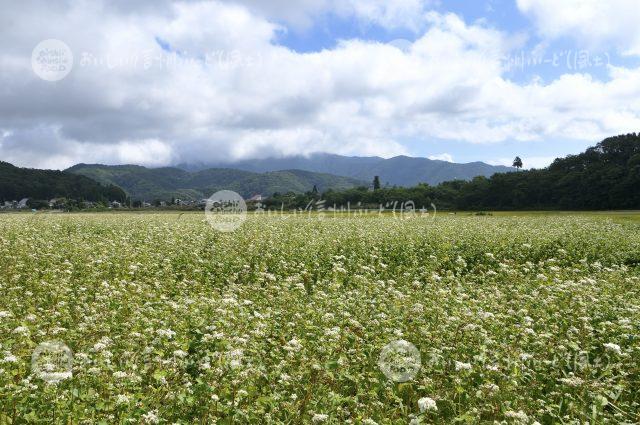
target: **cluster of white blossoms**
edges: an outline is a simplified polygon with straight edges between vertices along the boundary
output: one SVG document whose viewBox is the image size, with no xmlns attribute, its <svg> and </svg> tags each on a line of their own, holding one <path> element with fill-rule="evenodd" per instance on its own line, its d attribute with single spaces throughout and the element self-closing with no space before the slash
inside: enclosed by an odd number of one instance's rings
<svg viewBox="0 0 640 425">
<path fill-rule="evenodd" d="M 318 423 L 322 423 L 328 420 L 328 415 L 326 414 L 314 414 L 312 418 L 312 421 L 314 424 Z"/>
<path fill-rule="evenodd" d="M 606 350 L 614 353 L 619 355 L 620 354 L 622 353 L 621 348 L 618 344 L 612 343 L 607 343 L 603 344 Z"/>
<path fill-rule="evenodd" d="M 143 423 L 152 424 L 156 424 L 160 423 L 160 419 L 158 415 L 157 411 L 151 411 L 142 415 L 141 419 L 142 419 Z"/>
<path fill-rule="evenodd" d="M 560 381 L 561 382 L 566 385 L 572 387 L 578 387 L 584 384 L 584 380 L 578 377 L 573 376 L 565 378 L 561 378 Z"/>
<path fill-rule="evenodd" d="M 423 397 L 418 400 L 418 404 L 420 412 L 423 413 L 429 411 L 436 411 L 438 410 L 436 401 L 428 397 Z"/>
<path fill-rule="evenodd" d="M 30 335 L 30 331 L 28 327 L 24 326 L 19 326 L 14 329 L 13 329 L 12 333 L 17 335 L 25 337 Z"/>
<path fill-rule="evenodd" d="M 472 368 L 471 364 L 463 362 L 455 361 L 455 369 L 456 371 L 471 370 Z"/>
<path fill-rule="evenodd" d="M 2 358 L 2 362 L 7 363 L 16 363 L 18 360 L 16 356 L 7 351 L 7 352 L 4 353 L 4 357 Z"/>
<path fill-rule="evenodd" d="M 0 219 L 0 424 L 38 417 L 48 422 L 53 411 L 60 422 L 141 424 L 234 423 L 388 424 L 395 423 L 635 423 L 640 415 L 637 392 L 640 351 L 640 275 L 638 267 L 639 224 L 597 216 L 520 217 L 457 215 L 430 220 L 383 217 L 328 217 L 322 221 L 301 217 L 250 216 L 234 233 L 217 233 L 200 214 L 184 214 L 178 221 L 173 214 L 12 215 Z M 72 370 L 53 385 L 39 378 L 29 361 L 40 342 L 63 341 L 73 352 Z M 38 364 L 48 378 L 62 377 L 53 360 Z"/>
<path fill-rule="evenodd" d="M 303 347 L 299 340 L 295 338 L 293 338 L 285 345 L 284 349 L 290 353 L 294 353 L 300 351 Z"/>
</svg>

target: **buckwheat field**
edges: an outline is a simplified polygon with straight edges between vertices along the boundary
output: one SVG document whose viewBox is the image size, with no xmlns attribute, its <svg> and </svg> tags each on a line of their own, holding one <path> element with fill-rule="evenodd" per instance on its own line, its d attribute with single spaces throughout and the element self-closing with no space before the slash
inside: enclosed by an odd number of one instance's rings
<svg viewBox="0 0 640 425">
<path fill-rule="evenodd" d="M 441 215 L 436 218 L 281 216 L 250 215 L 241 228 L 231 233 L 220 233 L 210 227 L 203 214 L 7 214 L 0 217 L 0 423 L 121 424 L 270 424 L 343 424 L 496 423 L 519 424 L 640 423 L 640 223 L 590 215 L 506 216 Z"/>
</svg>

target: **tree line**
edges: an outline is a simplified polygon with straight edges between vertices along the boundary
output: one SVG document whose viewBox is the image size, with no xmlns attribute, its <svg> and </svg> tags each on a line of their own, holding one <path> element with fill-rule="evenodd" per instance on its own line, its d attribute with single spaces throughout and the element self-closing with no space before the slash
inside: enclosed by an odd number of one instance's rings
<svg viewBox="0 0 640 425">
<path fill-rule="evenodd" d="M 112 185 L 102 185 L 87 177 L 60 171 L 19 168 L 5 162 L 0 161 L 0 203 L 15 201 L 25 198 L 30 198 L 30 205 L 40 205 L 54 198 L 65 198 L 71 201 L 81 201 L 104 202 L 113 201 L 124 202 L 127 198 L 126 193 L 119 187 Z"/>
<path fill-rule="evenodd" d="M 277 194 L 265 201 L 266 208 L 306 208 L 321 199 L 326 207 L 356 205 L 368 208 L 375 208 L 396 202 L 414 201 L 416 208 L 427 207 L 433 202 L 439 209 L 472 210 L 586 210 L 640 209 L 640 134 L 631 133 L 608 138 L 580 154 L 557 159 L 547 168 L 495 174 L 489 178 L 477 177 L 470 181 L 448 181 L 435 186 L 424 184 L 409 188 L 395 187 L 380 187 L 380 179 L 376 177 L 371 187 L 361 187 L 340 191 L 328 190 L 321 194 L 317 192 Z M 522 167 L 522 161 L 517 158 L 518 168 Z"/>
</svg>

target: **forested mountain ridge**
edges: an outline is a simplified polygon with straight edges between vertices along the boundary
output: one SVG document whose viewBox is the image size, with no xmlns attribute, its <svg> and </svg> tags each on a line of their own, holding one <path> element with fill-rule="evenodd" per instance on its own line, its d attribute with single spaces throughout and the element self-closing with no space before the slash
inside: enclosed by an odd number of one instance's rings
<svg viewBox="0 0 640 425">
<path fill-rule="evenodd" d="M 257 173 L 233 169 L 207 169 L 195 172 L 190 172 L 177 168 L 170 167 L 158 168 L 150 168 L 134 165 L 111 166 L 95 164 L 79 164 L 67 169 L 70 173 L 80 174 L 105 184 L 113 184 L 123 188 L 133 199 L 150 201 L 177 198 L 184 200 L 199 200 L 207 198 L 219 190 L 232 190 L 247 198 L 257 194 L 268 196 L 276 192 L 284 193 L 289 192 L 302 193 L 311 191 L 315 185 L 318 190 L 336 189 L 341 190 L 358 186 L 366 183 L 355 179 L 327 174 L 296 170 L 288 170 L 265 173 Z"/>
<path fill-rule="evenodd" d="M 520 173 L 498 174 L 489 179 L 478 178 L 461 186 L 461 196 L 457 203 L 460 208 L 535 209 L 545 209 L 549 208 L 586 210 L 593 209 L 631 209 L 640 208 L 640 135 L 632 133 L 606 139 L 582 153 L 557 159 L 546 169 L 525 171 Z"/>
<path fill-rule="evenodd" d="M 111 185 L 102 185 L 87 177 L 61 171 L 20 168 L 9 163 L 0 161 L 0 201 L 12 201 L 27 198 L 38 200 L 50 200 L 54 198 L 64 198 L 89 201 L 124 201 L 127 195 L 118 187 Z"/>
<path fill-rule="evenodd" d="M 208 168 L 230 168 L 260 173 L 293 169 L 330 174 L 348 177 L 367 182 L 371 182 L 375 176 L 379 176 L 383 185 L 410 187 L 422 183 L 435 185 L 445 181 L 458 180 L 470 180 L 477 176 L 491 177 L 494 173 L 516 171 L 512 168 L 503 166 L 495 166 L 480 162 L 473 162 L 463 164 L 425 158 L 398 156 L 387 159 L 379 157 L 353 157 L 324 153 L 318 153 L 307 156 L 296 156 L 280 158 L 255 159 L 226 163 L 198 164 L 181 164 L 176 167 L 189 171 L 197 171 Z"/>
<path fill-rule="evenodd" d="M 341 191 L 328 191 L 321 195 L 328 205 L 346 205 L 348 201 L 353 205 L 359 202 L 368 206 L 384 205 L 388 203 L 413 201 L 418 208 L 434 203 L 441 209 L 474 210 L 589 210 L 640 209 L 640 135 L 632 133 L 606 139 L 582 153 L 557 159 L 548 167 L 544 169 L 494 174 L 490 177 L 477 177 L 470 181 L 454 180 L 434 186 L 422 184 L 409 188 L 384 188 L 371 192 L 364 188 Z M 298 197 L 281 195 L 268 201 L 274 205 L 300 206 L 309 200 Z"/>
</svg>

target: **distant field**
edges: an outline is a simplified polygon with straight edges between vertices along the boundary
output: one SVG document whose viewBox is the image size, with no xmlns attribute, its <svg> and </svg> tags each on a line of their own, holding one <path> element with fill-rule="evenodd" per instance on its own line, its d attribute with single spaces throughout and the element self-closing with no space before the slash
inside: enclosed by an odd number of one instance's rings
<svg viewBox="0 0 640 425">
<path fill-rule="evenodd" d="M 640 221 L 640 211 L 527 211 L 523 212 L 519 211 L 515 212 L 508 212 L 502 211 L 500 212 L 489 213 L 496 216 L 530 216 L 534 217 L 547 216 L 568 216 L 581 217 L 598 218 L 611 219 L 615 221 Z"/>
<path fill-rule="evenodd" d="M 184 423 L 324 423 L 328 424 L 507 423 L 639 423 L 640 417 L 640 212 L 574 213 L 447 213 L 407 219 L 373 214 L 366 218 L 269 216 L 252 214 L 237 232 L 221 234 L 211 228 L 202 213 L 0 214 L 0 423 Z M 42 361 L 38 347 L 51 340 L 68 347 L 74 356 L 65 371 L 66 350 Z M 386 357 L 386 349 L 411 345 L 417 350 Z M 406 360 L 418 353 L 419 370 Z"/>
</svg>

